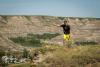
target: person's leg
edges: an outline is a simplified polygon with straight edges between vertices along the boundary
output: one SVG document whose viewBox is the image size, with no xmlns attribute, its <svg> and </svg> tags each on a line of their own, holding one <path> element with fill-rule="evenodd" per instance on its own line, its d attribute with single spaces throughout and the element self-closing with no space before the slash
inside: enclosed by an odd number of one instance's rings
<svg viewBox="0 0 100 67">
<path fill-rule="evenodd" d="M 68 47 L 69 49 L 70 45 L 70 40 L 69 42 L 70 38 L 70 35 L 68 34 L 64 34 L 64 46 Z"/>
<path fill-rule="evenodd" d="M 67 45 L 66 44 L 66 34 L 64 34 L 63 37 L 63 46 Z"/>
</svg>

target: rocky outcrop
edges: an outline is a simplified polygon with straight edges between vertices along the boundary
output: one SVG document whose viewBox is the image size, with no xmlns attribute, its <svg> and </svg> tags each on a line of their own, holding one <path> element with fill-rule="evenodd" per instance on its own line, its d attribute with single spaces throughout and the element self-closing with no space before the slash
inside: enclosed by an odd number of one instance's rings
<svg viewBox="0 0 100 67">
<path fill-rule="evenodd" d="M 95 41 L 95 42 L 100 42 L 100 34 L 99 33 L 100 33 L 100 20 L 92 19 L 91 17 L 90 19 L 81 19 L 81 20 L 77 20 L 75 19 L 75 20 L 70 20 L 70 21 L 72 24 L 71 24 L 71 33 L 72 33 L 72 39 L 77 40 L 77 39 L 82 41 L 82 40 L 87 40 L 87 41 Z M 91 19 L 92 19 L 92 20 Z"/>
</svg>

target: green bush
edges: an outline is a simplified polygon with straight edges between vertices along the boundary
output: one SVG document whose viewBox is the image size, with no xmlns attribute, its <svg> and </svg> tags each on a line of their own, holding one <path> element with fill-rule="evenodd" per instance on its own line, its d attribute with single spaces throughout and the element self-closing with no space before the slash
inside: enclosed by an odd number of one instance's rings
<svg viewBox="0 0 100 67">
<path fill-rule="evenodd" d="M 18 37 L 14 38 L 10 38 L 10 40 L 14 41 L 13 42 L 21 44 L 23 46 L 30 46 L 37 47 L 42 46 L 39 44 L 41 44 L 39 39 L 32 37 L 33 38 L 27 37 Z"/>
<path fill-rule="evenodd" d="M 24 49 L 23 52 L 23 56 L 21 57 L 25 58 L 28 58 L 29 57 L 29 53 L 27 49 Z"/>
<path fill-rule="evenodd" d="M 51 39 L 59 35 L 58 33 L 53 34 L 49 33 L 44 33 L 43 35 L 39 35 L 39 38 L 42 39 Z"/>
<path fill-rule="evenodd" d="M 96 20 L 100 20 L 100 18 L 95 18 Z"/>
<path fill-rule="evenodd" d="M 64 20 L 65 17 L 58 17 L 58 19 L 63 20 Z"/>
<path fill-rule="evenodd" d="M 5 21 L 8 22 L 8 16 L 2 16 Z"/>
<path fill-rule="evenodd" d="M 42 39 L 46 40 L 47 39 L 51 39 L 59 35 L 58 33 L 53 33 L 55 34 L 49 33 L 45 33 L 41 35 L 37 34 L 28 34 L 27 37 L 21 37 L 9 38 L 11 40 L 16 43 L 21 44 L 23 46 L 27 46 L 40 47 L 41 45 L 40 39 L 41 40 Z"/>
<path fill-rule="evenodd" d="M 9 38 L 16 43 L 24 43 L 25 42 L 25 38 L 23 37 L 18 37 L 14 38 Z"/>
<path fill-rule="evenodd" d="M 31 17 L 29 16 L 24 16 L 27 20 L 31 21 Z"/>
<path fill-rule="evenodd" d="M 42 39 L 46 40 L 47 39 L 51 39 L 61 34 L 58 33 L 45 33 L 41 35 L 37 34 L 29 34 L 27 35 L 38 39 Z"/>
</svg>

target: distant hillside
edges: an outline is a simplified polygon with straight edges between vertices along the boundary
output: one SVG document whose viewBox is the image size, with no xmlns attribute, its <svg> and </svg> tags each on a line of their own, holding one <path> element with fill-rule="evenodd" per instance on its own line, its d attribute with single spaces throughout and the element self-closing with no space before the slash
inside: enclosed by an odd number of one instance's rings
<svg viewBox="0 0 100 67">
<path fill-rule="evenodd" d="M 15 46 L 14 44 L 16 44 L 12 41 L 8 39 L 11 37 L 24 37 L 28 35 L 26 34 L 37 34 L 52 33 L 56 33 L 63 34 L 62 29 L 59 27 L 54 26 L 54 24 L 62 24 L 64 17 L 60 17 L 44 16 L 0 16 L 0 46 L 4 45 L 5 43 L 5 46 Z M 73 17 L 69 17 L 70 22 L 69 23 L 71 27 L 71 40 L 87 41 L 91 41 L 100 42 L 100 18 L 83 18 Z M 52 40 L 50 40 L 47 42 L 53 43 L 62 44 L 62 35 L 60 35 L 56 37 L 51 39 Z M 18 46 L 14 47 L 16 48 L 20 46 Z M 4 37 L 6 38 L 2 38 L 2 36 Z"/>
</svg>

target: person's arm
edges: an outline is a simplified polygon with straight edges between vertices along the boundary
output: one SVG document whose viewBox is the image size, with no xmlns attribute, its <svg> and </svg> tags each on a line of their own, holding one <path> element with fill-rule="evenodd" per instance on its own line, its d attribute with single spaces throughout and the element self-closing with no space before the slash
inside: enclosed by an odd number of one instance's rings
<svg viewBox="0 0 100 67">
<path fill-rule="evenodd" d="M 55 24 L 53 24 L 54 26 L 61 27 L 61 25 Z"/>
</svg>

